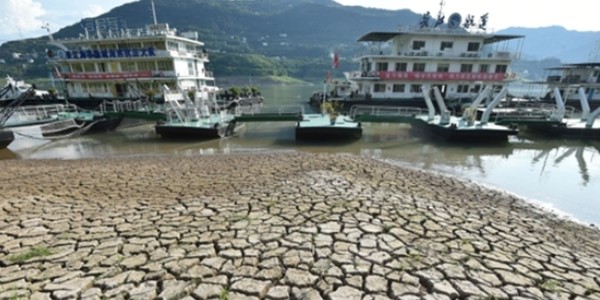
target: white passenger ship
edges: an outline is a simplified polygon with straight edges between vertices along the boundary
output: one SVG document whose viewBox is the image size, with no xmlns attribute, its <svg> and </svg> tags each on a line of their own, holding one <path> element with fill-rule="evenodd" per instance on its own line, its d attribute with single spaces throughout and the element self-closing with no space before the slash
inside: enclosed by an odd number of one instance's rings
<svg viewBox="0 0 600 300">
<path fill-rule="evenodd" d="M 493 87 L 489 100 L 516 76 L 510 70 L 511 61 L 519 56 L 523 37 L 519 35 L 504 35 L 488 33 L 486 29 L 487 15 L 481 16 L 482 23 L 478 25 L 473 22 L 473 16 L 468 16 L 463 24 L 463 18 L 457 13 L 450 15 L 446 26 L 439 16 L 435 26 L 429 26 L 429 14 L 426 13 L 418 26 L 401 27 L 398 31 L 388 32 L 369 32 L 357 39 L 366 45 L 369 53 L 359 57 L 359 70 L 346 75 L 346 81 L 331 82 L 326 96 L 349 105 L 357 104 L 412 105 L 420 106 L 425 104 L 422 93 L 422 86 L 437 87 L 448 104 L 473 100 L 488 85 Z M 310 101 L 316 103 L 323 99 L 322 93 L 316 93 Z"/>
<path fill-rule="evenodd" d="M 120 23 L 112 19 L 97 19 L 92 21 L 92 26 L 77 38 L 58 40 L 51 39 L 50 44 L 57 46 L 60 50 L 47 52 L 58 76 L 64 84 L 61 92 L 72 103 L 85 107 L 93 107 L 105 100 L 128 100 L 146 97 L 162 98 L 162 87 L 166 86 L 173 90 L 195 91 L 207 97 L 218 92 L 212 72 L 207 70 L 205 64 L 209 61 L 203 43 L 197 40 L 197 32 L 177 33 L 176 29 L 170 28 L 168 24 L 152 24 L 143 28 L 131 29 L 116 25 Z"/>
<path fill-rule="evenodd" d="M 581 97 L 585 97 L 588 102 L 593 106 L 600 106 L 600 62 L 589 62 L 587 63 L 578 63 L 564 64 L 558 67 L 547 69 L 549 73 L 545 82 L 540 83 L 547 85 L 549 91 L 546 96 L 546 100 L 553 100 L 554 96 L 553 92 L 555 88 L 558 88 L 564 101 L 578 103 Z"/>
</svg>

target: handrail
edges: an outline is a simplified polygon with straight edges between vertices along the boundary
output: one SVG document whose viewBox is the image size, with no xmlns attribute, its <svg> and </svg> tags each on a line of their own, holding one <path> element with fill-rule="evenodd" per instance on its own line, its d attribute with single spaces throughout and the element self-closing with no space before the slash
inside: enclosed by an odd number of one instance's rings
<svg viewBox="0 0 600 300">
<path fill-rule="evenodd" d="M 423 109 L 417 107 L 399 106 L 385 106 L 363 105 L 355 105 L 350 108 L 349 115 L 350 117 L 354 118 L 359 115 L 381 116 L 390 117 L 407 117 L 419 115 L 424 114 Z"/>
</svg>

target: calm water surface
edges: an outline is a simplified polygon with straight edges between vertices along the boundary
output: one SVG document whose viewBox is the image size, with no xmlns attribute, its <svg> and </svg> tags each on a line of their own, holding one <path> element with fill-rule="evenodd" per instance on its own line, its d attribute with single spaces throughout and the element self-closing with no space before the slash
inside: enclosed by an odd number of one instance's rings
<svg viewBox="0 0 600 300">
<path fill-rule="evenodd" d="M 588 142 L 536 139 L 525 137 L 511 139 L 508 144 L 495 146 L 458 146 L 434 142 L 409 134 L 409 125 L 387 124 L 364 124 L 364 135 L 359 141 L 341 144 L 312 144 L 296 142 L 294 138 L 294 123 L 270 123 L 248 124 L 240 136 L 217 140 L 198 142 L 178 142 L 166 141 L 154 134 L 152 124 L 120 129 L 113 133 L 82 136 L 75 138 L 51 141 L 34 138 L 37 128 L 33 127 L 17 129 L 17 139 L 5 150 L 0 150 L 0 159 L 76 159 L 98 157 L 154 155 L 181 155 L 185 156 L 264 151 L 292 151 L 348 153 L 381 159 L 392 163 L 445 173 L 508 191 L 549 209 L 582 222 L 600 225 L 600 167 L 600 142 Z M 275 105 L 304 104 L 313 90 L 320 90 L 319 86 L 278 86 L 261 88 L 265 99 L 265 105 Z"/>
</svg>

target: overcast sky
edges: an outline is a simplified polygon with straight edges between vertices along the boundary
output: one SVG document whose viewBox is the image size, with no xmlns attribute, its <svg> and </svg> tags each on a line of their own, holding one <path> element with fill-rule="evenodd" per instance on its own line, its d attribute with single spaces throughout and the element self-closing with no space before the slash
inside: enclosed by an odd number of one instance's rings
<svg viewBox="0 0 600 300">
<path fill-rule="evenodd" d="M 600 31 L 600 23 L 597 18 L 596 4 L 592 1 L 586 0 L 553 1 L 540 0 L 445 0 L 444 13 L 447 17 L 452 13 L 457 12 L 464 16 L 470 14 L 478 17 L 489 12 L 488 30 L 500 30 L 511 26 L 532 27 L 541 27 L 555 25 L 559 25 L 571 30 L 586 31 Z M 131 0 L 0 0 L 0 43 L 12 40 L 40 36 L 46 33 L 41 27 L 44 23 L 48 23 L 52 32 L 87 17 L 95 17 L 125 3 L 135 2 Z M 343 5 L 357 5 L 388 9 L 409 9 L 417 13 L 424 13 L 429 10 L 434 17 L 439 10 L 441 0 L 335 0 Z M 383 28 L 380 30 L 393 30 Z"/>
</svg>

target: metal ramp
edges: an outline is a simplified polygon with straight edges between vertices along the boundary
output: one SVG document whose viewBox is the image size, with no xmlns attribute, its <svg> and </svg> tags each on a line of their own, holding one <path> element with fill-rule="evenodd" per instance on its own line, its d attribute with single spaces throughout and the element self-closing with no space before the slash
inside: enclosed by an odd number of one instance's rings
<svg viewBox="0 0 600 300">
<path fill-rule="evenodd" d="M 415 107 L 395 106 L 380 106 L 358 105 L 350 107 L 349 115 L 354 121 L 372 123 L 410 123 L 414 120 L 416 116 L 422 115 L 426 115 L 426 113 L 423 109 Z"/>
<path fill-rule="evenodd" d="M 236 107 L 236 115 L 234 121 L 237 122 L 269 122 L 302 121 L 304 114 L 304 107 L 300 105 L 266 106 L 259 106 L 261 107 L 245 106 L 240 106 L 238 111 Z"/>
</svg>

